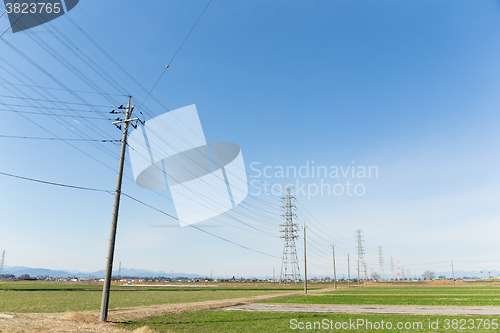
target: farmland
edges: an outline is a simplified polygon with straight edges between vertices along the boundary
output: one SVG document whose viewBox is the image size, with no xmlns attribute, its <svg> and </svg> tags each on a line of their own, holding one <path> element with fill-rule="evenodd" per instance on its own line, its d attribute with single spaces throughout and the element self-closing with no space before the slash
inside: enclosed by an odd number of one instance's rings
<svg viewBox="0 0 500 333">
<path fill-rule="evenodd" d="M 34 282 L 7 282 L 3 281 L 0 285 L 0 312 L 29 313 L 49 313 L 71 311 L 84 311 L 99 310 L 101 304 L 102 290 L 102 285 L 98 284 Z M 231 284 L 215 286 L 182 288 L 176 287 L 163 287 L 159 285 L 152 284 L 148 286 L 127 286 L 113 285 L 110 297 L 110 309 L 161 304 L 185 303 L 228 299 L 278 293 L 289 291 L 300 290 L 300 286 L 291 285 L 285 286 L 268 286 L 261 284 L 243 284 L 237 285 Z"/>
<path fill-rule="evenodd" d="M 438 327 L 432 332 L 464 332 L 457 325 L 466 323 L 468 332 L 487 332 L 498 331 L 497 316 L 444 316 L 442 312 L 436 315 L 363 313 L 324 313 L 243 311 L 227 311 L 228 307 L 233 308 L 241 301 L 233 301 L 231 305 L 225 301 L 245 298 L 245 302 L 265 304 L 302 304 L 314 306 L 336 305 L 338 307 L 364 305 L 409 307 L 414 306 L 439 307 L 445 310 L 447 306 L 459 307 L 472 306 L 495 309 L 500 306 L 500 286 L 495 283 L 475 284 L 471 283 L 442 285 L 422 284 L 388 284 L 353 286 L 349 288 L 342 284 L 339 290 L 333 290 L 331 284 L 311 284 L 310 295 L 301 295 L 302 285 L 289 284 L 283 285 L 268 283 L 224 283 L 218 284 L 179 286 L 145 285 L 127 286 L 113 285 L 110 300 L 110 309 L 134 310 L 134 315 L 129 315 L 121 310 L 112 316 L 115 329 L 121 332 L 147 326 L 157 332 L 261 332 L 294 331 L 292 323 L 321 323 L 325 320 L 332 324 L 362 320 L 366 322 L 417 323 L 411 330 L 403 329 L 398 331 L 428 332 L 430 323 L 439 322 Z M 57 322 L 68 312 L 83 312 L 95 322 L 85 324 L 91 332 L 93 325 L 97 325 L 97 318 L 102 292 L 100 283 L 5 282 L 0 283 L 0 312 L 37 320 L 32 314 L 38 313 Z M 363 331 L 389 332 L 397 329 L 368 329 L 361 327 Z M 360 331 L 349 326 L 341 331 L 349 332 Z M 273 295 L 282 294 L 282 298 L 268 299 Z M 310 331 L 324 331 L 324 329 L 312 327 Z M 266 296 L 264 300 L 252 298 Z M 447 319 L 450 327 L 444 327 Z M 2 332 L 2 323 L 0 319 L 0 332 Z M 133 309 L 142 308 L 140 313 Z"/>
</svg>

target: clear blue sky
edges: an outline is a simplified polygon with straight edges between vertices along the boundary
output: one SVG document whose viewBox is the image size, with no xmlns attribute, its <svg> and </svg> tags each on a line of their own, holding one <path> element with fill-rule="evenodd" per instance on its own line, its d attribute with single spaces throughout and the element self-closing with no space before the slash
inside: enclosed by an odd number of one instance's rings
<svg viewBox="0 0 500 333">
<path fill-rule="evenodd" d="M 308 163 L 328 167 L 377 166 L 379 176 L 368 179 L 322 179 L 330 184 L 363 183 L 364 196 L 332 195 L 298 196 L 299 222 L 310 222 L 310 275 L 331 275 L 329 242 L 336 242 L 340 275 L 346 272 L 346 253 L 355 254 L 354 230 L 363 229 L 369 269 L 378 270 L 377 246 L 383 246 L 386 273 L 390 256 L 419 275 L 424 270 L 450 270 L 448 260 L 456 260 L 456 269 L 494 269 L 500 266 L 499 179 L 500 4 L 495 1 L 213 1 L 152 94 L 170 110 L 196 103 L 207 141 L 229 141 L 240 145 L 249 174 L 256 175 L 249 165 L 302 167 Z M 8 30 L 0 40 L 0 91 L 1 135 L 64 138 L 121 139 L 121 133 L 109 121 L 84 117 L 103 117 L 131 94 L 135 105 L 140 105 L 147 94 L 115 65 L 123 67 L 149 91 L 205 7 L 208 1 L 81 1 L 74 10 L 48 24 L 15 34 Z M 6 264 L 57 269 L 100 270 L 105 266 L 113 200 L 110 194 L 62 188 L 0 176 L 0 250 L 7 250 Z M 115 260 L 126 267 L 216 275 L 271 275 L 273 266 L 278 273 L 281 260 L 249 251 L 193 229 L 177 228 L 177 221 L 124 197 L 120 212 Z M 113 143 L 70 142 L 1 138 L 1 172 L 55 182 L 114 191 L 120 145 Z M 284 243 L 278 237 L 280 214 L 278 198 L 261 195 L 258 199 L 252 196 L 228 215 L 199 224 L 205 230 L 248 247 L 280 257 Z M 154 192 L 136 187 L 127 155 L 123 191 L 170 214 L 176 214 L 168 191 Z M 145 102 L 146 120 L 167 111 L 151 97 Z M 52 100 L 92 104 L 95 108 L 69 103 L 62 109 Z M 1 33 L 10 26 L 6 15 L 0 18 Z M 58 115 L 19 114 L 8 110 L 53 113 Z M 285 185 L 290 179 L 272 178 L 269 183 Z M 321 182 L 321 178 L 299 180 L 309 184 Z M 73 92 L 39 87 L 62 89 L 61 84 Z M 297 240 L 301 257 L 302 239 Z M 35 64 L 51 74 L 49 78 Z M 11 47 L 19 48 L 25 59 Z M 111 56 L 111 61 L 96 45 Z"/>
</svg>

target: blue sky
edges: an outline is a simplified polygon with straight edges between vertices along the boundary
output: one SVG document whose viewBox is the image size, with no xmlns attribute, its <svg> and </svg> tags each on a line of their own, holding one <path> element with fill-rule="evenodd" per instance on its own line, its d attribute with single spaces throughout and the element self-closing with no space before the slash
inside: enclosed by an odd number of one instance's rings
<svg viewBox="0 0 500 333">
<path fill-rule="evenodd" d="M 310 224 L 310 274 L 327 275 L 331 270 L 328 243 L 336 242 L 340 274 L 346 273 L 346 253 L 355 254 L 354 230 L 363 229 L 368 267 L 378 271 L 377 246 L 383 246 L 386 273 L 390 257 L 419 274 L 424 270 L 449 270 L 447 262 L 454 259 L 459 270 L 498 268 L 499 177 L 498 173 L 500 64 L 500 7 L 497 1 L 442 1 L 241 1 L 213 1 L 152 94 L 170 110 L 196 103 L 207 141 L 229 141 L 240 145 L 248 172 L 255 175 L 250 166 L 255 161 L 262 166 L 302 166 L 313 162 L 318 166 L 377 166 L 378 177 L 347 180 L 364 185 L 364 196 L 297 196 L 299 221 Z M 204 1 L 105 1 L 82 1 L 70 13 L 27 32 L 5 32 L 0 43 L 0 95 L 1 109 L 67 114 L 73 117 L 49 116 L 2 111 L 1 135 L 68 138 L 121 139 L 121 133 L 107 120 L 81 118 L 87 116 L 108 117 L 104 114 L 124 102 L 128 93 L 138 107 L 147 94 L 116 66 L 116 62 L 149 91 L 208 2 Z M 1 176 L 0 250 L 7 250 L 6 264 L 59 269 L 99 270 L 104 268 L 113 201 L 113 195 L 54 187 Z M 176 221 L 124 197 L 121 207 L 115 259 L 125 267 L 219 275 L 271 275 L 273 266 L 279 271 L 280 259 L 245 250 L 194 229 L 176 228 Z M 70 142 L 0 138 L 1 172 L 55 182 L 111 190 L 115 188 L 119 144 L 109 143 Z M 248 247 L 279 257 L 283 246 L 278 234 L 280 200 L 275 197 L 248 197 L 242 205 L 226 215 L 200 224 L 205 230 Z M 136 187 L 127 155 L 123 192 L 175 216 L 175 210 L 168 191 L 155 193 Z M 147 119 L 167 111 L 152 98 L 146 99 Z M 66 102 L 95 104 L 95 108 L 71 103 L 73 111 L 55 110 L 54 97 Z M 6 15 L 0 18 L 1 32 L 10 27 Z M 19 49 L 34 62 L 22 58 L 5 41 Z M 332 185 L 347 182 L 342 179 L 324 179 Z M 288 180 L 273 178 L 269 182 L 285 185 Z M 53 77 L 73 92 L 38 87 L 62 89 Z M 52 77 L 44 74 L 32 64 L 42 66 Z M 309 185 L 321 179 L 300 179 Z M 21 96 L 45 100 L 41 101 L 12 98 Z M 94 45 L 69 19 L 93 39 Z M 95 94 L 97 89 L 113 95 Z M 112 62 L 96 45 L 112 57 Z M 298 240 L 299 256 L 303 248 Z"/>
</svg>

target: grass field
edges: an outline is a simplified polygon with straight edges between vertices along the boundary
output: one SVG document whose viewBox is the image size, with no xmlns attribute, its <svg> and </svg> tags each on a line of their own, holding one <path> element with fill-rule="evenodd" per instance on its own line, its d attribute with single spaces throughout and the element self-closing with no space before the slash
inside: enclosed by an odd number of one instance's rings
<svg viewBox="0 0 500 333">
<path fill-rule="evenodd" d="M 291 332 L 296 331 L 319 332 L 331 331 L 344 332 L 463 332 L 498 332 L 498 329 L 492 329 L 492 317 L 474 317 L 474 323 L 470 322 L 471 317 L 457 317 L 449 318 L 442 316 L 391 315 L 319 314 L 309 313 L 305 314 L 291 313 L 247 312 L 215 311 L 207 311 L 193 312 L 156 318 L 148 318 L 138 321 L 121 323 L 123 327 L 133 329 L 147 325 L 156 332 L 272 332 Z M 343 329 L 341 328 L 335 329 L 335 322 L 356 323 L 360 319 L 365 321 L 360 327 Z M 328 322 L 328 328 L 318 329 L 319 325 L 325 318 Z M 384 329 L 376 329 L 375 322 L 380 323 L 384 321 Z M 429 322 L 436 323 L 437 319 L 437 329 L 429 329 Z M 464 322 L 466 328 L 468 324 L 470 329 L 459 329 Z M 304 329 L 298 328 L 298 322 L 303 322 Z M 446 323 L 445 319 L 455 319 L 458 321 Z M 307 322 L 311 322 L 312 329 L 307 329 Z M 402 329 L 397 328 L 398 323 L 402 323 Z M 314 322 L 319 322 L 316 329 L 314 329 Z M 366 322 L 372 322 L 372 330 Z M 392 329 L 387 328 L 389 322 L 391 323 Z M 405 329 L 405 325 L 410 325 L 410 329 Z M 290 323 L 294 318 L 298 321 Z M 331 325 L 330 321 L 333 321 L 333 330 Z M 457 329 L 452 328 L 456 323 Z M 481 328 L 478 327 L 481 322 Z"/>
<path fill-rule="evenodd" d="M 299 329 L 294 329 L 290 321 L 294 319 L 305 324 L 317 322 L 323 323 L 324 319 L 333 323 L 354 322 L 359 319 L 373 322 L 390 322 L 395 326 L 391 329 L 367 329 L 363 326 L 354 328 L 350 325 L 344 329 L 329 328 L 330 331 L 349 332 L 465 332 L 498 332 L 499 328 L 493 325 L 492 320 L 496 317 L 459 317 L 404 315 L 373 315 L 301 313 L 244 312 L 208 310 L 138 320 L 119 324 L 125 328 L 134 329 L 146 325 L 158 332 L 249 332 L 324 331 L 326 329 Z M 313 295 L 291 297 L 273 300 L 265 303 L 326 304 L 400 305 L 500 306 L 500 286 L 496 284 L 478 285 L 473 283 L 460 285 L 446 285 L 388 284 L 354 287 Z M 20 282 L 0 281 L 0 312 L 29 313 L 99 310 L 102 293 L 102 285 L 97 283 L 64 283 L 24 281 Z M 138 286 L 127 286 L 113 285 L 110 300 L 110 308 L 130 307 L 146 305 L 166 304 L 218 300 L 297 291 L 302 291 L 303 285 L 283 285 L 267 283 L 221 283 L 205 287 L 192 287 Z M 399 322 L 404 323 L 417 323 L 415 327 L 398 329 L 395 325 Z M 319 284 L 310 284 L 314 288 L 332 288 L 331 284 Z M 429 329 L 429 320 L 439 323 L 438 329 Z M 446 328 L 446 319 L 455 320 L 455 326 L 451 320 Z M 483 326 L 478 328 L 480 321 Z"/>
<path fill-rule="evenodd" d="M 423 287 L 419 286 L 401 287 L 369 287 L 357 287 L 329 292 L 331 294 L 385 294 L 389 295 L 394 294 L 422 294 L 426 295 L 433 294 L 467 294 L 476 295 L 480 294 L 491 295 L 500 295 L 500 286 L 470 286 L 456 287 L 452 286 L 446 287 L 439 286 L 433 287 Z"/>
<path fill-rule="evenodd" d="M 102 290 L 101 284 L 55 283 L 41 282 L 37 283 L 29 282 L 9 282 L 0 284 L 0 312 L 33 313 L 47 313 L 73 311 L 99 310 L 101 304 Z M 148 287 L 113 286 L 110 295 L 110 309 L 148 305 L 195 302 L 226 299 L 271 294 L 289 291 L 299 290 L 301 286 L 287 286 L 274 288 L 257 284 L 246 284 L 242 286 L 227 286 L 195 288 L 173 288 L 148 286 Z"/>
<path fill-rule="evenodd" d="M 328 292 L 324 294 L 311 296 L 299 296 L 280 299 L 268 302 L 277 303 L 316 304 L 345 304 L 368 305 L 435 305 L 458 306 L 500 306 L 500 288 L 496 286 L 465 286 L 459 287 L 451 286 L 445 287 L 441 286 L 429 287 L 416 286 L 390 287 L 381 287 L 377 286 L 359 287 Z"/>
<path fill-rule="evenodd" d="M 336 304 L 381 305 L 434 305 L 457 306 L 500 306 L 500 295 L 493 296 L 487 295 L 471 295 L 467 296 L 457 295 L 416 295 L 364 295 L 330 295 L 308 296 L 302 296 L 292 297 L 268 301 L 268 303 L 282 303 L 305 304 Z"/>
</svg>

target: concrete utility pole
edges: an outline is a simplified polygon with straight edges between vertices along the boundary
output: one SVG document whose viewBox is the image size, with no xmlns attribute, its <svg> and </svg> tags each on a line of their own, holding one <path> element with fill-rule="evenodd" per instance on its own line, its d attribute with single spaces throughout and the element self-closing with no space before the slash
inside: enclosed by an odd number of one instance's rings
<svg viewBox="0 0 500 333">
<path fill-rule="evenodd" d="M 453 260 L 451 260 L 451 264 L 452 274 L 454 285 L 455 283 L 455 278 L 454 273 Z"/>
<path fill-rule="evenodd" d="M 125 159 L 126 145 L 129 122 L 133 120 L 139 120 L 137 119 L 130 119 L 131 114 L 134 106 L 130 104 L 131 100 L 131 96 L 129 96 L 127 106 L 125 109 L 125 119 L 112 123 L 118 126 L 117 123 L 124 123 L 121 149 L 115 197 L 111 228 L 108 251 L 107 261 L 101 306 L 100 319 L 101 321 L 106 322 L 107 318 L 112 270 L 116 235 L 119 208 L 124 164 Z M 119 109 L 123 109 L 122 105 Z"/>
<path fill-rule="evenodd" d="M 333 258 L 333 264 L 334 280 L 334 287 L 335 291 L 337 289 L 336 282 L 336 269 L 335 256 L 334 245 L 332 242 L 332 246 Z"/>
<path fill-rule="evenodd" d="M 306 247 L 306 226 L 304 221 L 303 231 L 304 229 L 304 278 L 305 276 L 304 285 L 304 293 L 307 294 L 307 266 Z"/>
<path fill-rule="evenodd" d="M 350 262 L 349 253 L 347 256 L 348 261 L 347 259 L 348 263 L 348 289 L 350 286 L 350 279 L 351 281 L 350 274 Z"/>
<path fill-rule="evenodd" d="M 5 250 L 3 250 L 2 255 L 2 257 L 0 261 L 0 275 L 2 274 L 5 261 Z"/>
</svg>

